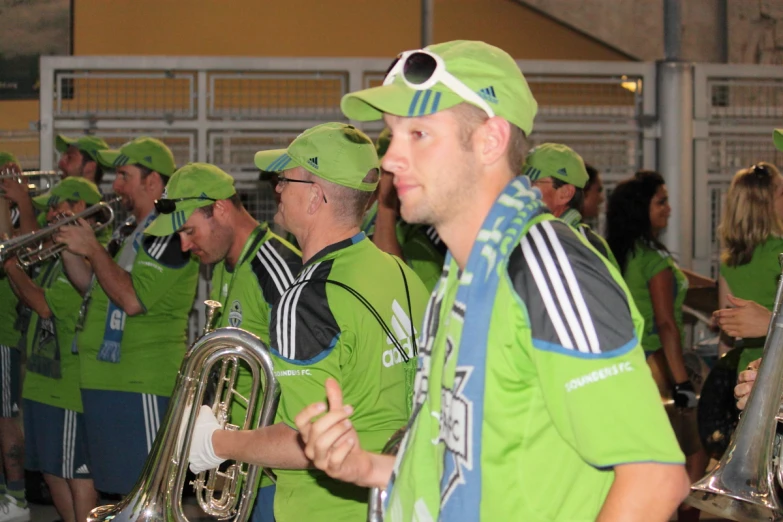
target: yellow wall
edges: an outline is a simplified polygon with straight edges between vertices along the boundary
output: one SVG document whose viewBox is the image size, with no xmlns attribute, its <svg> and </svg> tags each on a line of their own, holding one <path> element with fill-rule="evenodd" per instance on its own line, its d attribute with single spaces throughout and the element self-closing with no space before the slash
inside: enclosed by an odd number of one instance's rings
<svg viewBox="0 0 783 522">
<path fill-rule="evenodd" d="M 420 39 L 420 0 L 84 0 L 74 0 L 74 55 L 184 55 L 316 57 L 337 56 L 391 57 L 402 50 L 418 47 Z M 626 60 L 625 56 L 511 0 L 435 0 L 435 40 L 478 39 L 497 45 L 519 59 Z M 0 131 L 27 129 L 31 121 L 38 120 L 38 103 L 34 101 L 14 102 L 0 102 Z"/>
</svg>

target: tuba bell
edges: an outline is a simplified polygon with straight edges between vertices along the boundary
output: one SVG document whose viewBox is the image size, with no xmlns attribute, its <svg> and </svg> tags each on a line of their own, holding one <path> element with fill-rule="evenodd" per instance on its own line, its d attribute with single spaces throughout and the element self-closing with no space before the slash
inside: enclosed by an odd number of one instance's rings
<svg viewBox="0 0 783 522">
<path fill-rule="evenodd" d="M 208 321 L 204 334 L 188 350 L 181 365 L 174 390 L 165 417 L 139 479 L 129 494 L 119 504 L 96 507 L 87 518 L 88 522 L 188 522 L 182 502 L 192 435 L 199 409 L 205 396 L 213 396 L 212 411 L 224 429 L 256 429 L 273 423 L 279 395 L 279 387 L 273 371 L 273 364 L 268 349 L 258 337 L 244 330 L 228 327 L 211 331 L 211 320 L 221 303 L 206 301 Z M 240 462 L 231 462 L 228 466 L 200 473 L 193 482 L 199 506 L 208 515 L 224 520 L 243 522 L 249 518 L 261 467 Z M 249 368 L 252 380 L 251 395 L 242 397 L 234 388 L 241 361 Z M 246 414 L 240 426 L 227 424 L 232 401 L 238 401 L 246 407 Z M 216 373 L 219 377 L 216 382 L 210 377 Z"/>
<path fill-rule="evenodd" d="M 782 446 L 781 437 L 777 434 L 783 389 L 783 276 L 779 278 L 773 312 L 764 347 L 763 358 L 753 389 L 726 451 L 715 469 L 691 487 L 692 491 L 684 502 L 703 511 L 736 521 L 783 520 L 783 512 L 779 490 L 783 484 L 783 476 L 780 461 Z M 783 253 L 778 258 L 783 266 Z"/>
</svg>

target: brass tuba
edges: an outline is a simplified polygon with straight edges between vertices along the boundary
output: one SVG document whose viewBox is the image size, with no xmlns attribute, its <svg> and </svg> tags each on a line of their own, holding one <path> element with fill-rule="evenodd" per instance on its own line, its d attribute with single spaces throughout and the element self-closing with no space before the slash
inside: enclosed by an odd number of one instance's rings
<svg viewBox="0 0 783 522">
<path fill-rule="evenodd" d="M 387 490 L 378 488 L 371 488 L 369 496 L 367 522 L 383 522 L 383 505 L 387 495 Z M 390 438 L 382 450 L 382 454 L 387 455 L 397 455 L 407 430 L 403 427 L 394 433 Z"/>
<path fill-rule="evenodd" d="M 272 360 L 267 348 L 259 338 L 244 330 L 229 327 L 211 331 L 210 318 L 221 304 L 214 301 L 207 301 L 208 323 L 205 328 L 206 333 L 191 346 L 184 357 L 166 415 L 140 477 L 128 496 L 116 505 L 101 506 L 91 511 L 88 522 L 162 522 L 166 521 L 187 522 L 182 503 L 190 446 L 196 419 L 203 399 L 208 393 L 214 395 L 212 409 L 224 429 L 253 429 L 273 423 L 279 395 L 279 387 L 273 371 Z M 249 518 L 261 467 L 233 461 L 226 469 L 200 473 L 193 483 L 196 489 L 198 502 L 203 511 L 209 515 L 224 520 L 244 521 Z M 249 366 L 252 379 L 252 391 L 249 397 L 243 397 L 234 389 L 240 361 Z M 247 413 L 240 427 L 227 423 L 231 403 L 236 400 L 245 404 Z M 215 384 L 210 378 L 213 368 L 218 370 L 219 379 Z M 220 495 L 215 496 L 219 479 L 222 483 Z"/>
<path fill-rule="evenodd" d="M 782 446 L 780 436 L 776 433 L 781 416 L 780 411 L 783 391 L 783 277 L 779 278 L 773 313 L 764 347 L 763 358 L 756 381 L 738 425 L 732 437 L 727 450 L 714 470 L 691 487 L 692 491 L 685 502 L 703 511 L 736 521 L 783 520 L 783 512 L 779 490 L 783 483 L 783 470 L 780 464 Z M 783 253 L 778 258 L 783 266 Z"/>
</svg>

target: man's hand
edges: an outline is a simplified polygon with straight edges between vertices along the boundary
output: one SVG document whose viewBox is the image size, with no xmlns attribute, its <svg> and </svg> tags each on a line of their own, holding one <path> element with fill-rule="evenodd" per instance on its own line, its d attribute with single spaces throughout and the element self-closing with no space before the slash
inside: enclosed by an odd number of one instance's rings
<svg viewBox="0 0 783 522">
<path fill-rule="evenodd" d="M 732 337 L 749 338 L 766 336 L 771 318 L 772 314 L 769 310 L 755 302 L 737 298 L 731 295 L 727 295 L 728 302 L 734 307 L 717 310 L 713 314 L 717 325 L 728 335 Z"/>
<path fill-rule="evenodd" d="M 749 364 L 746 370 L 739 373 L 738 382 L 734 389 L 734 394 L 737 401 L 737 408 L 743 410 L 745 407 L 757 376 L 758 370 L 762 360 L 758 359 Z"/>
<path fill-rule="evenodd" d="M 71 253 L 89 258 L 97 251 L 103 249 L 98 241 L 92 228 L 86 220 L 80 218 L 76 223 L 72 225 L 62 226 L 54 238 L 55 242 L 65 244 Z"/>
<path fill-rule="evenodd" d="M 379 208 L 383 208 L 392 211 L 397 215 L 399 214 L 399 201 L 396 189 L 393 184 L 393 175 L 387 171 L 382 171 L 379 183 L 378 194 L 378 200 Z"/>
<path fill-rule="evenodd" d="M 322 403 L 313 404 L 303 409 L 295 418 L 295 423 L 305 444 L 304 452 L 317 468 L 322 470 L 335 479 L 360 485 L 365 485 L 369 482 L 373 467 L 371 454 L 360 447 L 357 433 L 348 417 L 353 411 L 353 407 L 342 404 L 343 396 L 339 385 L 334 379 L 328 378 L 325 385 L 329 407 Z M 317 420 L 313 420 L 324 412 L 327 412 Z"/>
<path fill-rule="evenodd" d="M 8 178 L 2 180 L 2 189 L 4 193 L 4 197 L 10 201 L 19 204 L 30 197 L 28 188 L 26 183 L 18 178 Z"/>
<path fill-rule="evenodd" d="M 190 468 L 193 473 L 197 473 L 218 467 L 225 460 L 215 455 L 212 439 L 215 431 L 219 430 L 220 426 L 211 409 L 209 406 L 202 405 L 196 420 L 192 437 L 189 456 Z"/>
</svg>

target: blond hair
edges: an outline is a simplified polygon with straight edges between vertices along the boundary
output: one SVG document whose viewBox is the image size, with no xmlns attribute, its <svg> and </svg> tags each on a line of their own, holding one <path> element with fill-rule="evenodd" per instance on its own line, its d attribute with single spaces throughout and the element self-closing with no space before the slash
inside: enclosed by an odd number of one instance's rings
<svg viewBox="0 0 783 522">
<path fill-rule="evenodd" d="M 731 267 L 742 265 L 751 261 L 755 249 L 772 235 L 783 235 L 783 224 L 775 209 L 775 180 L 780 177 L 780 173 L 774 165 L 765 162 L 761 162 L 751 167 L 740 170 L 734 176 L 727 194 L 725 210 L 719 229 L 723 250 L 720 261 Z"/>
</svg>

